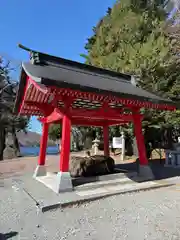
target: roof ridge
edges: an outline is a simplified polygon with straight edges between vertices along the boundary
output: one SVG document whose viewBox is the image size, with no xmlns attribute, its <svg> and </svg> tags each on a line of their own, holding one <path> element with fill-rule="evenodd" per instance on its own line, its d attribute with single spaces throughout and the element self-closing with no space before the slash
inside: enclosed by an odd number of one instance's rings
<svg viewBox="0 0 180 240">
<path fill-rule="evenodd" d="M 38 51 L 33 50 L 24 46 L 20 44 L 18 46 L 23 49 L 29 52 L 30 52 L 30 59 L 33 65 L 46 65 L 58 67 L 58 64 L 69 66 L 76 68 L 77 68 L 88 71 L 92 71 L 95 73 L 106 75 L 108 75 L 112 77 L 121 78 L 123 78 L 124 81 L 132 83 L 131 82 L 131 75 L 117 72 L 106 69 L 101 68 L 86 64 L 75 61 L 70 60 L 55 56 L 47 54 L 48 53 L 42 53 Z"/>
</svg>

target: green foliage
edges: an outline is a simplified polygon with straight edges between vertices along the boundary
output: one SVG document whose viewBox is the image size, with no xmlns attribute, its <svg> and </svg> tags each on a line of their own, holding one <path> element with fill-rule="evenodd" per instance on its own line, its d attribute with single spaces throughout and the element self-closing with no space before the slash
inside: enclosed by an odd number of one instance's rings
<svg viewBox="0 0 180 240">
<path fill-rule="evenodd" d="M 16 92 L 18 83 L 12 81 L 10 77 L 10 74 L 13 69 L 12 68 L 11 63 L 0 57 L 0 160 L 4 159 L 3 158 L 3 151 L 5 147 L 6 133 L 9 132 L 12 134 L 13 140 L 13 144 L 18 157 L 19 153 L 19 147 L 18 140 L 16 134 L 16 132 L 21 130 L 26 131 L 29 122 L 29 118 L 20 116 L 15 116 L 13 113 L 14 104 L 16 96 Z"/>
<path fill-rule="evenodd" d="M 106 14 L 97 24 L 93 29 L 93 35 L 89 38 L 85 48 L 87 51 L 87 55 L 81 54 L 85 59 L 86 63 L 92 65 L 112 70 L 137 75 L 139 80 L 138 84 L 143 88 L 148 90 L 157 92 L 168 98 L 176 99 L 180 91 L 180 65 L 179 58 L 180 40 L 175 36 L 180 36 L 172 34 L 175 30 L 172 26 L 172 21 L 166 21 L 167 15 L 162 6 L 165 0 L 156 0 L 152 1 L 146 0 L 122 0 L 117 2 L 112 9 L 109 8 Z M 149 110 L 143 110 L 145 115 L 144 127 L 148 125 L 158 127 L 165 127 L 169 125 L 176 126 L 180 124 L 180 111 L 168 112 Z M 121 131 L 124 130 L 126 135 L 131 137 L 133 134 L 133 129 L 132 125 L 120 127 L 112 127 L 110 130 L 110 137 L 119 136 Z M 54 140 L 59 139 L 61 135 L 61 125 L 52 125 L 49 130 L 50 138 Z M 94 131 L 100 135 L 101 133 L 100 128 L 80 128 L 84 136 L 90 136 L 95 137 Z M 178 27 L 175 32 L 180 32 Z"/>
<path fill-rule="evenodd" d="M 51 124 L 49 128 L 49 136 L 51 140 L 55 141 L 61 138 L 62 130 L 62 125 L 60 124 Z"/>
<path fill-rule="evenodd" d="M 174 27 L 171 21 L 167 21 L 167 15 L 162 6 L 165 1 L 157 0 L 152 1 L 132 0 L 122 0 L 117 2 L 111 10 L 101 20 L 93 30 L 93 37 L 89 38 L 85 48 L 88 53 L 86 59 L 86 63 L 92 65 L 119 72 L 129 73 L 138 76 L 139 81 L 138 82 L 139 86 L 149 91 L 155 92 L 167 98 L 173 99 L 177 99 L 180 91 L 180 80 L 179 39 L 178 34 L 175 35 L 170 33 Z M 145 110 L 145 119 L 144 126 L 149 124 L 162 126 L 173 125 L 178 125 L 180 122 L 180 112 L 164 112 L 149 110 Z M 180 32 L 178 24 L 176 32 Z"/>
</svg>

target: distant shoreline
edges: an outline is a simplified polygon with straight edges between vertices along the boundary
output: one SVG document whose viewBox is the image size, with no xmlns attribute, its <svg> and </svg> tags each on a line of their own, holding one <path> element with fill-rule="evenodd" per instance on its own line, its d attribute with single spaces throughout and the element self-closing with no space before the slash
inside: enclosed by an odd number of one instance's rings
<svg viewBox="0 0 180 240">
<path fill-rule="evenodd" d="M 38 156 L 39 154 L 40 147 L 38 146 L 24 146 L 22 147 L 21 145 L 20 150 L 20 152 L 22 156 L 22 157 L 29 156 Z M 47 155 L 55 155 L 59 154 L 59 146 L 57 145 L 55 146 L 48 146 L 46 152 Z"/>
</svg>

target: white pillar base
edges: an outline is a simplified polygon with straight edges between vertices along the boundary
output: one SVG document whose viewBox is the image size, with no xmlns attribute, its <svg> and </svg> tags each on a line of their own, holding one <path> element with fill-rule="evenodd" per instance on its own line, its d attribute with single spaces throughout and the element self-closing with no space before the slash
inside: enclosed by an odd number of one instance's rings
<svg viewBox="0 0 180 240">
<path fill-rule="evenodd" d="M 45 175 L 47 174 L 45 165 L 38 165 L 35 170 L 33 176 L 34 178 L 43 176 L 47 176 Z"/>
<path fill-rule="evenodd" d="M 58 193 L 70 191 L 74 190 L 73 189 L 71 177 L 69 172 L 58 172 L 57 174 L 56 187 L 55 192 Z"/>
<path fill-rule="evenodd" d="M 155 178 L 153 173 L 152 170 L 149 165 L 139 165 L 139 170 L 138 175 L 141 177 L 146 179 L 147 180 L 154 180 L 154 178 Z"/>
</svg>

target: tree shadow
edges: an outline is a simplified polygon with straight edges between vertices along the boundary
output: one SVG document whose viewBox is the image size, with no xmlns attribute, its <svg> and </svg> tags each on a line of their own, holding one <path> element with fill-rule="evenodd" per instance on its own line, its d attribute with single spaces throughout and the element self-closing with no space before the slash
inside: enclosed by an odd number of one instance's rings
<svg viewBox="0 0 180 240">
<path fill-rule="evenodd" d="M 174 177 L 180 176 L 180 169 L 171 167 L 166 167 L 164 166 L 165 160 L 164 161 L 162 160 L 156 159 L 158 160 L 155 160 L 149 161 L 149 165 L 151 168 L 156 180 L 166 179 Z"/>
<path fill-rule="evenodd" d="M 121 169 L 116 169 L 116 167 L 113 173 L 109 173 L 99 174 L 87 177 L 72 177 L 72 183 L 74 187 L 75 187 L 86 184 L 91 183 L 93 183 L 101 181 L 103 180 L 98 179 L 103 176 L 108 176 L 108 179 L 111 180 L 115 179 L 116 177 L 115 175 L 119 173 L 125 173 L 128 171 Z"/>
<path fill-rule="evenodd" d="M 164 159 L 160 160 L 159 159 L 149 160 L 149 165 L 154 175 L 156 181 L 157 180 L 161 180 L 170 178 L 180 176 L 180 169 L 171 167 L 165 167 L 164 165 L 165 161 Z M 135 163 L 120 164 L 116 165 L 116 168 L 123 169 L 127 171 L 128 172 L 135 171 L 133 172 L 138 172 L 138 162 L 133 162 Z M 127 176 L 128 178 L 128 173 Z"/>
<path fill-rule="evenodd" d="M 150 181 L 148 177 L 146 179 L 146 176 L 142 177 L 141 178 L 138 174 L 139 170 L 139 161 L 135 161 L 137 162 L 118 164 L 116 164 L 114 173 L 110 173 L 98 175 L 97 176 L 85 177 L 78 177 L 72 178 L 72 183 L 74 187 L 78 187 L 78 186 L 82 185 L 89 187 L 87 183 L 94 183 L 94 185 L 91 185 L 91 187 L 95 185 L 96 182 L 100 182 L 117 179 L 118 178 L 117 173 L 123 173 L 126 177 L 130 179 L 134 182 L 136 183 L 140 183 Z M 160 160 L 158 159 L 154 159 L 156 160 L 151 160 L 149 161 L 149 165 L 154 175 L 156 181 L 157 180 L 161 180 L 170 178 L 178 176 L 180 176 L 180 169 L 170 168 L 168 166 L 168 168 L 164 166 L 165 161 L 164 159 Z M 106 177 L 107 174 L 107 179 Z"/>
<path fill-rule="evenodd" d="M 0 240 L 5 240 L 10 239 L 18 235 L 18 232 L 14 231 L 10 231 L 12 232 L 6 233 L 4 234 L 0 233 Z"/>
</svg>

